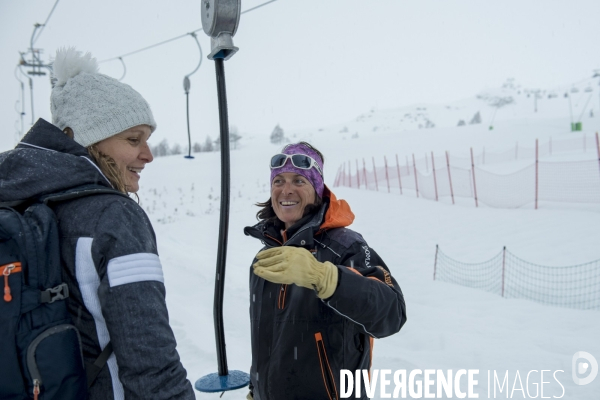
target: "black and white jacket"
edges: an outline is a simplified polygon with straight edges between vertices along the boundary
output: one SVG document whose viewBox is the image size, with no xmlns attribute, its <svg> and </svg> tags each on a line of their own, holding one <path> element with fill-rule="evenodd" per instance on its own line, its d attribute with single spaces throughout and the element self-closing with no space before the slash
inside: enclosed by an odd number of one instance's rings
<svg viewBox="0 0 600 400">
<path fill-rule="evenodd" d="M 114 351 L 89 392 L 89 399 L 194 399 L 195 395 L 176 350 L 176 342 L 168 320 L 162 266 L 158 255 L 154 231 L 146 214 L 134 200 L 115 194 L 98 194 L 61 203 L 55 207 L 59 229 L 64 278 L 70 289 L 68 304 L 75 325 L 81 333 L 85 362 L 93 362 L 110 340 Z M 87 184 L 110 185 L 98 168 L 90 159 L 86 149 L 70 139 L 52 124 L 40 119 L 32 128 L 14 150 L 0 154 L 0 201 L 20 200 L 52 193 Z"/>
</svg>

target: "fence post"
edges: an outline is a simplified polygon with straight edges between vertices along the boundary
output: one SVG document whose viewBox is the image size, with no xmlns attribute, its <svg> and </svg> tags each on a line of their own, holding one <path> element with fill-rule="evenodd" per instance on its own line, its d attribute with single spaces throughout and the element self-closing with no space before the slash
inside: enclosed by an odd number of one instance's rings
<svg viewBox="0 0 600 400">
<path fill-rule="evenodd" d="M 474 162 L 472 146 L 470 149 L 472 165 L 472 175 L 473 179 L 474 197 L 477 208 L 478 206 L 478 202 L 476 188 L 476 184 L 474 166 Z"/>
<path fill-rule="evenodd" d="M 506 250 L 506 246 L 504 246 L 503 249 L 502 269 L 502 283 L 501 296 L 504 297 L 505 281 L 505 262 Z"/>
<path fill-rule="evenodd" d="M 388 172 L 388 168 L 387 159 L 385 155 L 384 154 L 384 159 L 385 171 L 386 179 L 387 183 L 388 193 L 390 193 L 390 188 Z"/>
<path fill-rule="evenodd" d="M 360 176 L 359 171 L 358 160 L 356 158 L 356 164 L 357 186 L 360 191 L 360 181 L 359 174 Z"/>
<path fill-rule="evenodd" d="M 417 175 L 416 164 L 415 160 L 414 153 L 412 155 L 413 161 L 413 165 L 415 177 L 415 182 L 416 194 L 417 198 L 419 197 L 418 184 Z"/>
<path fill-rule="evenodd" d="M 434 267 L 433 280 L 437 279 L 436 278 L 437 263 L 438 253 L 439 248 L 437 244 L 436 245 L 436 251 L 435 256 Z"/>
<path fill-rule="evenodd" d="M 595 136 L 596 138 L 597 150 L 599 165 L 600 168 L 600 141 L 599 137 L 598 132 L 596 132 Z"/>
<path fill-rule="evenodd" d="M 535 209 L 539 208 L 538 207 L 538 165 L 539 161 L 538 148 L 538 139 L 536 139 L 535 158 L 536 156 L 535 163 Z"/>
<path fill-rule="evenodd" d="M 406 156 L 406 166 L 408 175 L 410 175 L 410 171 L 409 162 L 408 156 Z"/>
<path fill-rule="evenodd" d="M 429 171 L 428 164 L 428 160 L 427 155 L 425 152 L 425 157 L 424 157 L 426 165 L 426 173 L 430 172 Z"/>
<path fill-rule="evenodd" d="M 346 164 L 344 162 L 343 164 L 343 181 L 342 186 L 346 186 L 346 167 L 345 169 Z"/>
<path fill-rule="evenodd" d="M 449 161 L 449 155 L 447 150 L 446 153 L 447 167 L 449 180 L 451 196 L 452 200 L 452 204 L 455 204 L 454 199 L 452 183 L 451 176 Z"/>
<path fill-rule="evenodd" d="M 363 157 L 363 171 L 365 186 L 366 190 L 368 190 L 368 182 L 366 173 L 365 160 Z"/>
<path fill-rule="evenodd" d="M 351 163 L 352 162 L 348 161 L 348 177 L 349 187 L 352 188 L 352 180 L 351 167 Z"/>
<path fill-rule="evenodd" d="M 431 152 L 432 166 L 432 170 L 433 174 L 435 191 L 436 201 L 438 201 L 438 195 L 437 184 L 435 168 L 434 157 L 433 152 Z"/>
<path fill-rule="evenodd" d="M 398 159 L 398 155 L 396 154 L 397 169 L 399 184 L 400 192 L 401 196 L 403 194 L 402 189 L 401 180 L 401 176 L 399 164 Z"/>
<path fill-rule="evenodd" d="M 341 166 L 340 164 L 336 173 L 336 178 L 335 176 L 333 187 L 338 187 L 339 180 L 340 174 Z"/>
<path fill-rule="evenodd" d="M 375 165 L 374 156 L 372 158 L 373 167 L 374 177 L 375 181 L 376 191 L 378 191 L 378 181 L 376 173 L 376 169 Z"/>
</svg>

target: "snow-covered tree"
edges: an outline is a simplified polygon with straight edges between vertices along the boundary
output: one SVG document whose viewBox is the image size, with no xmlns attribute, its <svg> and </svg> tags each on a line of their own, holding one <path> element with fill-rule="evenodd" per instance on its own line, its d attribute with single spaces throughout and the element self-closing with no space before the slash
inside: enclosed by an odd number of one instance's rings
<svg viewBox="0 0 600 400">
<path fill-rule="evenodd" d="M 170 150 L 169 145 L 167 139 L 163 139 L 163 140 L 153 147 L 151 147 L 152 154 L 156 157 L 158 157 L 165 156 L 170 154 Z"/>
<path fill-rule="evenodd" d="M 480 124 L 482 122 L 480 112 L 478 111 L 473 117 L 470 122 L 470 124 Z"/>
<path fill-rule="evenodd" d="M 182 148 L 180 144 L 176 143 L 171 147 L 170 152 L 170 154 L 177 155 L 182 154 Z"/>
<path fill-rule="evenodd" d="M 279 145 L 283 143 L 284 139 L 284 132 L 282 128 L 281 128 L 278 123 L 272 132 L 270 138 L 271 143 Z"/>
<path fill-rule="evenodd" d="M 214 151 L 213 141 L 211 140 L 210 136 L 207 136 L 205 143 L 203 147 L 203 151 L 208 152 Z"/>
</svg>

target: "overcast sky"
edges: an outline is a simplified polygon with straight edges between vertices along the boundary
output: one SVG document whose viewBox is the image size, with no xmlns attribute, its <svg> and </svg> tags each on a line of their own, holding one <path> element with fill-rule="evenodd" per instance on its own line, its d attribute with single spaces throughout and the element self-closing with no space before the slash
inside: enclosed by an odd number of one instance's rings
<svg viewBox="0 0 600 400">
<path fill-rule="evenodd" d="M 268 134 L 278 122 L 286 130 L 311 128 L 348 121 L 371 108 L 392 108 L 421 102 L 440 103 L 472 96 L 482 89 L 500 86 L 509 76 L 528 88 L 545 88 L 589 78 L 600 65 L 600 0 L 409 0 L 278 0 L 261 8 L 243 15 L 234 42 L 241 50 L 225 64 L 229 101 L 230 122 L 245 135 Z M 50 20 L 34 46 L 43 50 L 43 58 L 47 63 L 58 47 L 71 45 L 91 53 L 101 62 L 200 28 L 200 0 L 127 0 L 60 0 Z M 152 141 L 187 142 L 183 77 L 197 66 L 200 52 L 190 36 L 125 58 L 126 72 L 123 82 L 130 84 L 149 101 L 159 125 Z M 12 148 L 20 128 L 21 88 L 14 74 L 20 52 L 28 49 L 34 23 L 44 23 L 56 0 L 0 0 L 0 151 Z M 191 126 L 193 141 L 203 142 L 209 134 L 214 140 L 219 134 L 214 63 L 204 57 L 210 50 L 210 40 L 202 31 L 198 35 L 204 54 L 202 66 L 191 78 Z M 50 87 L 48 77 L 33 77 L 35 117 L 50 119 L 49 104 Z M 125 69 L 118 60 L 101 63 L 101 72 L 120 79 Z M 25 130 L 32 124 L 28 79 L 20 75 L 25 84 Z M 260 4 L 265 0 L 242 0 L 243 11 Z"/>
</svg>

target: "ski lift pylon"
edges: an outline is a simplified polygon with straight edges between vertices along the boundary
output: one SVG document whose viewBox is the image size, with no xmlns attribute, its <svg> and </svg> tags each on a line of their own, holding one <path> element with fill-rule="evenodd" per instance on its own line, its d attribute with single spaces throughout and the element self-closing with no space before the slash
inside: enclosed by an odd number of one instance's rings
<svg viewBox="0 0 600 400">
<path fill-rule="evenodd" d="M 224 61 L 232 57 L 238 49 L 233 44 L 232 38 L 236 31 L 239 21 L 241 4 L 241 0 L 202 0 L 201 12 L 203 29 L 211 38 L 211 52 L 207 57 L 215 61 L 218 95 L 220 130 L 221 162 L 221 196 L 220 219 L 213 313 L 217 349 L 218 372 L 206 375 L 196 381 L 194 386 L 198 390 L 204 392 L 223 392 L 237 389 L 247 386 L 251 380 L 248 373 L 236 370 L 228 371 L 223 320 L 223 306 L 229 215 L 230 185 L 229 133 L 224 66 Z"/>
</svg>

